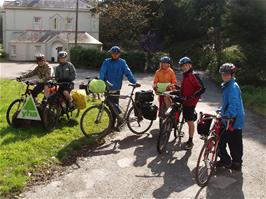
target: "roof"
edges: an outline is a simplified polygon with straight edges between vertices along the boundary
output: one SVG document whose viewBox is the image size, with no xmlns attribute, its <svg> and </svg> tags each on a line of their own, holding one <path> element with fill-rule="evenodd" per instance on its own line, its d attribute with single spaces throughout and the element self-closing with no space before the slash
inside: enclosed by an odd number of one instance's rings
<svg viewBox="0 0 266 199">
<path fill-rule="evenodd" d="M 75 9 L 76 7 L 76 0 L 14 0 L 16 1 L 5 0 L 4 3 L 3 7 L 8 8 L 12 7 L 23 8 L 52 8 L 71 9 Z M 91 7 L 95 6 L 95 1 L 93 0 L 79 0 L 79 8 L 82 9 L 88 9 Z"/>
<path fill-rule="evenodd" d="M 41 31 L 27 30 L 29 31 L 25 31 L 20 34 L 15 38 L 10 41 L 10 42 L 21 43 L 19 42 L 25 43 L 23 42 L 38 43 L 46 43 L 56 38 L 58 40 L 62 40 L 67 43 L 75 43 L 75 32 L 73 31 Z M 102 43 L 93 37 L 88 33 L 83 31 L 79 31 L 78 34 L 78 40 L 77 42 L 81 44 L 85 44 L 102 45 Z"/>
</svg>

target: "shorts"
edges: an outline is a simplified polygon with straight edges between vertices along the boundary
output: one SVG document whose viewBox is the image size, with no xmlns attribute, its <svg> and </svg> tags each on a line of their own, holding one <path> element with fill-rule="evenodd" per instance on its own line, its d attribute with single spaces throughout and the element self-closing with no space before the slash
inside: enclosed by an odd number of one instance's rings
<svg viewBox="0 0 266 199">
<path fill-rule="evenodd" d="M 63 94 L 64 91 L 68 91 L 70 93 L 74 88 L 74 83 L 72 82 L 68 82 L 70 83 L 62 84 L 59 86 L 59 93 Z"/>
<path fill-rule="evenodd" d="M 197 115 L 195 111 L 195 107 L 193 106 L 191 107 L 183 107 L 183 116 L 186 122 L 191 121 L 196 121 L 197 119 Z"/>
</svg>

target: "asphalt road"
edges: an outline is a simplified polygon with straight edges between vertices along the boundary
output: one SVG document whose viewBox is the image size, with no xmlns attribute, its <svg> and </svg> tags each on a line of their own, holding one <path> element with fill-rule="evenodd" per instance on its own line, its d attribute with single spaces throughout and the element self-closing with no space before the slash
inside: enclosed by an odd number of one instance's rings
<svg viewBox="0 0 266 199">
<path fill-rule="evenodd" d="M 243 167 L 242 172 L 232 172 L 228 170 L 218 170 L 208 186 L 202 189 L 195 184 L 194 177 L 194 168 L 203 142 L 196 133 L 194 141 L 194 147 L 191 152 L 182 150 L 179 144 L 175 142 L 171 143 L 170 149 L 168 153 L 163 155 L 158 155 L 156 148 L 156 143 L 158 135 L 158 121 L 155 121 L 150 131 L 142 136 L 133 135 L 126 127 L 122 132 L 113 134 L 109 137 L 104 145 L 94 150 L 88 152 L 87 156 L 76 160 L 76 164 L 79 165 L 79 168 L 63 176 L 56 178 L 49 184 L 34 187 L 29 191 L 21 195 L 25 198 L 47 198 L 52 199 L 67 198 L 71 199 L 76 198 L 216 198 L 248 198 L 252 199 L 259 198 L 266 198 L 266 141 L 265 137 L 266 133 L 266 119 L 246 109 L 246 123 L 243 135 L 244 147 Z M 207 89 L 197 107 L 197 111 L 213 113 L 219 105 L 221 94 L 220 88 L 205 78 L 205 82 Z M 15 78 L 20 72 L 35 67 L 31 64 L 20 64 L 11 63 L 0 65 L 1 78 Z M 152 84 L 152 76 L 145 74 L 136 74 L 137 80 L 143 84 L 142 89 L 150 89 Z M 78 70 L 78 81 L 82 81 L 87 75 L 94 76 L 98 74 L 94 72 L 86 70 Z M 129 93 L 129 88 L 125 81 L 123 89 L 123 93 Z M 187 141 L 187 127 L 185 126 L 186 137 L 182 140 Z"/>
</svg>

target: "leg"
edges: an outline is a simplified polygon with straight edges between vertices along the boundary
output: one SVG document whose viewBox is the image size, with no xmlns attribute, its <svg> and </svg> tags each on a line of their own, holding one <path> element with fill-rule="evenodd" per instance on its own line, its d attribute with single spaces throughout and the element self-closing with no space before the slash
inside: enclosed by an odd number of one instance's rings
<svg viewBox="0 0 266 199">
<path fill-rule="evenodd" d="M 38 102 L 37 98 L 38 94 L 39 94 L 43 91 L 44 87 L 44 84 L 42 83 L 38 83 L 34 88 L 32 91 L 32 93 L 31 93 L 36 102 Z"/>
<path fill-rule="evenodd" d="M 193 145 L 193 139 L 195 128 L 194 121 L 194 117 L 195 107 L 183 107 L 183 114 L 184 118 L 188 125 L 189 140 L 186 142 L 185 149 L 192 149 Z"/>
<path fill-rule="evenodd" d="M 223 164 L 230 165 L 231 163 L 231 159 L 227 152 L 226 147 L 228 140 L 228 133 L 224 131 L 226 130 L 224 129 L 225 128 L 221 129 L 221 135 L 219 143 L 219 152 L 218 157 L 219 155 L 221 164 Z"/>
<path fill-rule="evenodd" d="M 164 102 L 167 110 L 170 106 L 171 106 L 172 102 L 171 98 L 167 96 L 165 96 L 164 98 Z"/>
<path fill-rule="evenodd" d="M 234 130 L 233 132 L 229 132 L 229 138 L 228 143 L 230 151 L 230 152 L 232 159 L 232 167 L 242 168 L 241 167 L 242 163 L 243 149 L 242 134 L 242 130 Z"/>
<path fill-rule="evenodd" d="M 49 95 L 49 87 L 46 85 L 44 85 L 44 95 L 47 99 Z"/>
</svg>

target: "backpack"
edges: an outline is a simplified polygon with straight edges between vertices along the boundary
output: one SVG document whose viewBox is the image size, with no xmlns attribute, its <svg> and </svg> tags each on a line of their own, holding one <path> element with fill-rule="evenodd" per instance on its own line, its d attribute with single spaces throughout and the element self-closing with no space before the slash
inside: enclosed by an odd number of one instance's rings
<svg viewBox="0 0 266 199">
<path fill-rule="evenodd" d="M 195 95 L 198 97 L 200 97 L 204 92 L 205 94 L 206 88 L 201 78 L 200 79 L 200 75 L 197 73 L 193 73 L 193 74 L 196 78 L 200 84 L 201 86 L 201 90 L 196 93 Z"/>
</svg>

